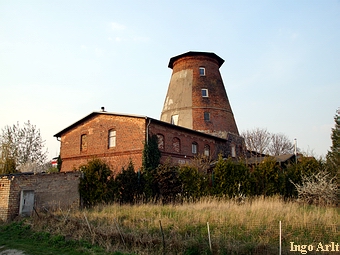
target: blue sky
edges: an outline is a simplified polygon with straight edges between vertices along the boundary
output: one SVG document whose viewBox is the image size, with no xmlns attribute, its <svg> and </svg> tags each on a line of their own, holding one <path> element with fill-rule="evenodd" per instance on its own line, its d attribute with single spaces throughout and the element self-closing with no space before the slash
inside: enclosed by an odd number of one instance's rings
<svg viewBox="0 0 340 255">
<path fill-rule="evenodd" d="M 214 52 L 226 61 L 220 69 L 239 130 L 243 131 L 257 127 L 264 128 L 273 133 L 283 133 L 293 141 L 296 137 L 300 150 L 319 156 L 325 155 L 331 144 L 330 136 L 336 110 L 340 105 L 340 0 L 229 1 L 223 0 L 197 1 L 136 1 L 104 1 L 98 0 L 68 1 L 12 1 L 0 0 L 0 128 L 18 122 L 22 124 L 28 119 L 40 129 L 51 157 L 58 155 L 60 145 L 53 135 L 88 114 L 105 106 L 106 111 L 145 115 L 159 120 L 172 71 L 167 66 L 170 58 L 188 51 L 201 51 Z"/>
</svg>

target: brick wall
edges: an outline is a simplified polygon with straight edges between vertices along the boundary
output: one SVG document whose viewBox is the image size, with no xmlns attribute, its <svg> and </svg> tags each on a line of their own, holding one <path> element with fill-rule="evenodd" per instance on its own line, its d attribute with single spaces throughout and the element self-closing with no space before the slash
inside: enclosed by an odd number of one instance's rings
<svg viewBox="0 0 340 255">
<path fill-rule="evenodd" d="M 78 188 L 80 173 L 78 172 L 70 172 L 68 173 L 38 174 L 22 174 L 4 175 L 0 177 L 0 220 L 6 221 L 10 220 L 19 214 L 19 210 L 21 191 L 24 190 L 34 190 L 34 207 L 38 210 L 45 208 L 48 209 L 78 207 L 80 202 Z"/>
<path fill-rule="evenodd" d="M 61 135 L 61 145 L 60 154 L 63 161 L 61 170 L 62 172 L 71 171 L 83 164 L 94 158 L 100 158 L 110 165 L 112 171 L 116 173 L 121 171 L 122 167 L 126 168 L 131 158 L 136 170 L 142 166 L 142 152 L 144 147 L 145 135 L 145 118 L 108 114 L 102 113 L 104 114 L 95 114 L 90 118 L 85 120 L 78 125 Z M 111 148 L 108 145 L 108 132 L 112 129 L 116 131 L 116 146 Z M 82 151 L 81 148 L 81 135 L 86 134 L 87 144 L 87 149 Z"/>
<path fill-rule="evenodd" d="M 185 54 L 173 62 L 173 71 L 167 96 L 176 90 L 178 95 L 176 98 L 171 98 L 173 102 L 170 106 L 167 106 L 167 118 L 161 119 L 168 122 L 171 114 L 183 114 L 184 108 L 187 112 L 189 110 L 179 104 L 183 101 L 182 96 L 192 99 L 192 104 L 187 106 L 192 108 L 191 116 L 188 117 L 192 118 L 192 127 L 184 124 L 183 126 L 196 130 L 216 135 L 217 134 L 222 135 L 221 137 L 226 139 L 228 133 L 233 133 L 239 135 L 238 130 L 220 72 L 219 71 L 220 64 L 217 58 L 210 55 L 197 53 L 196 55 L 190 54 Z M 190 84 L 192 87 L 191 96 L 187 93 L 183 95 L 184 81 L 176 76 L 177 73 L 183 72 L 184 70 L 192 75 L 192 79 L 190 80 Z M 205 75 L 201 76 L 199 73 L 199 67 L 205 67 Z M 202 89 L 208 89 L 208 97 L 202 97 Z M 204 120 L 204 112 L 208 112 L 210 115 L 210 120 Z"/>
</svg>

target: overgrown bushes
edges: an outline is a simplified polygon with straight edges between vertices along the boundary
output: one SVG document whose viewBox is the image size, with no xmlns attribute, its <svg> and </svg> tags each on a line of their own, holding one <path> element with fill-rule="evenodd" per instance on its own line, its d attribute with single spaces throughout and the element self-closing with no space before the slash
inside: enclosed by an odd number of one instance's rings
<svg viewBox="0 0 340 255">
<path fill-rule="evenodd" d="M 258 196 L 269 196 L 280 195 L 286 199 L 297 198 L 304 202 L 327 205 L 336 203 L 337 185 L 331 172 L 325 172 L 327 168 L 327 163 L 312 157 L 302 157 L 295 163 L 282 167 L 270 156 L 263 161 L 251 167 L 247 165 L 242 161 L 235 161 L 231 159 L 225 159 L 220 156 L 216 162 L 210 162 L 208 158 L 204 156 L 193 159 L 190 164 L 176 166 L 171 164 L 170 161 L 160 165 L 160 153 L 157 146 L 157 137 L 153 135 L 145 146 L 143 153 L 143 166 L 141 171 L 136 172 L 132 161 L 130 161 L 127 168 L 122 170 L 119 174 L 113 176 L 109 166 L 100 159 L 94 159 L 78 169 L 83 172 L 83 177 L 80 182 L 79 188 L 84 206 L 89 207 L 99 203 L 119 202 L 121 204 L 129 203 L 130 204 L 150 202 L 174 203 L 188 201 L 195 201 L 205 196 L 210 196 L 234 198 L 240 198 Z M 320 177 L 319 172 L 327 173 L 327 179 Z M 319 198 L 315 199 L 315 192 L 319 194 Z"/>
<path fill-rule="evenodd" d="M 168 162 L 163 165 L 159 164 L 155 169 L 150 168 L 136 172 L 132 162 L 116 176 L 112 175 L 109 166 L 99 159 L 95 159 L 79 169 L 84 172 L 79 186 L 84 206 L 89 207 L 99 203 L 119 202 L 121 204 L 127 203 L 131 204 L 149 202 L 175 203 L 186 201 L 195 201 L 205 196 L 227 197 L 232 198 L 281 195 L 287 199 L 296 198 L 303 202 L 326 205 L 336 203 L 337 184 L 328 173 L 326 179 L 317 174 L 324 168 L 323 163 L 311 158 L 303 158 L 296 164 L 292 164 L 283 169 L 270 157 L 251 169 L 243 163 L 220 157 L 213 167 L 204 172 L 198 170 L 197 166 L 188 165 L 176 166 L 172 165 Z"/>
</svg>

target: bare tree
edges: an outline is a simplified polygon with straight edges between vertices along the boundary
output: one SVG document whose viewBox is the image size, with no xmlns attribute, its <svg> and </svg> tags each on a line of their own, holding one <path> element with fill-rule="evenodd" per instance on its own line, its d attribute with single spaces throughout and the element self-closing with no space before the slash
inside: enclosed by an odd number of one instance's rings
<svg viewBox="0 0 340 255">
<path fill-rule="evenodd" d="M 44 149 L 45 145 L 40 134 L 40 130 L 34 125 L 32 125 L 29 121 L 22 126 L 24 127 L 20 127 L 19 123 L 15 124 L 12 126 L 7 126 L 2 129 L 2 133 L 0 135 L 0 147 L 1 155 L 0 173 L 9 173 L 17 171 L 17 169 L 25 169 L 25 171 L 29 171 L 27 166 L 34 165 L 35 169 L 45 163 L 47 156 L 47 150 Z"/>
<path fill-rule="evenodd" d="M 242 132 L 241 135 L 245 140 L 246 146 L 248 150 L 257 152 L 262 154 L 267 153 L 268 147 L 270 143 L 271 135 L 267 130 L 268 129 L 260 128 L 255 128 L 255 129 Z"/>
<path fill-rule="evenodd" d="M 302 175 L 302 184 L 296 184 L 290 180 L 296 188 L 298 192 L 298 200 L 303 203 L 318 205 L 332 205 L 337 203 L 337 191 L 338 189 L 336 181 L 336 177 L 331 177 L 330 173 L 326 171 L 319 171 L 311 175 Z"/>
<path fill-rule="evenodd" d="M 268 149 L 268 153 L 273 156 L 276 156 L 284 154 L 290 154 L 294 153 L 294 146 L 290 140 L 285 134 L 279 133 L 277 134 L 272 134 L 271 136 L 271 140 Z"/>
</svg>

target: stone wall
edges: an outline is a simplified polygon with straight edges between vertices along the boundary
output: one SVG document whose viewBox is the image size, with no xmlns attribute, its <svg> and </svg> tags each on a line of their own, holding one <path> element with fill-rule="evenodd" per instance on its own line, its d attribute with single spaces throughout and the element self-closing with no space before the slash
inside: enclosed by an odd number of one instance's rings
<svg viewBox="0 0 340 255">
<path fill-rule="evenodd" d="M 29 190 L 34 192 L 34 208 L 38 211 L 44 209 L 51 210 L 61 208 L 79 207 L 80 199 L 78 190 L 79 180 L 81 173 L 79 172 L 68 172 L 68 173 L 34 174 L 30 173 L 12 174 L 4 175 L 0 176 L 0 220 L 7 221 L 12 219 L 19 215 L 21 192 Z"/>
</svg>

